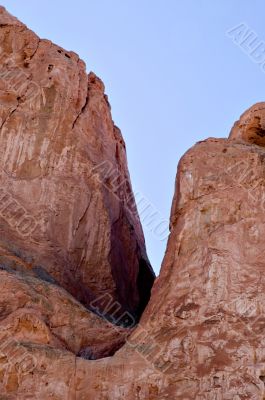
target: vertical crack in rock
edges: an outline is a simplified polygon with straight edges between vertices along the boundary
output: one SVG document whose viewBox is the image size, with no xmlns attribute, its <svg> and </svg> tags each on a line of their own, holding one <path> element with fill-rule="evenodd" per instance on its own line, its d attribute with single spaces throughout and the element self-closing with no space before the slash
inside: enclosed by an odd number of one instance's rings
<svg viewBox="0 0 265 400">
<path fill-rule="evenodd" d="M 89 100 L 89 86 L 87 86 L 87 92 L 85 100 L 84 105 L 82 106 L 80 111 L 76 117 L 72 125 L 72 129 L 74 129 L 75 126 L 80 117 L 85 111 L 87 107 Z"/>
</svg>

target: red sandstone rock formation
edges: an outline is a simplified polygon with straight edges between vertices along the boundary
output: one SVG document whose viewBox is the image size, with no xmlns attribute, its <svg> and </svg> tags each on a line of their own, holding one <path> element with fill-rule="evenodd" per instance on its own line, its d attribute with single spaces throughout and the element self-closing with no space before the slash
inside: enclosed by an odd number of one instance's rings
<svg viewBox="0 0 265 400">
<path fill-rule="evenodd" d="M 31 268 L 48 273 L 63 287 L 86 306 L 100 295 L 109 294 L 121 304 L 120 316 L 127 310 L 137 318 L 142 312 L 150 296 L 154 275 L 147 258 L 143 234 L 133 197 L 127 166 L 125 145 L 119 130 L 113 123 L 108 100 L 104 92 L 104 84 L 92 73 L 86 74 L 84 62 L 73 52 L 68 52 L 46 40 L 41 40 L 23 24 L 0 8 L 0 184 L 1 216 L 0 235 L 0 245 L 12 253 L 18 255 Z"/>
<path fill-rule="evenodd" d="M 11 342 L 6 358 L 2 357 L 2 391 L 8 399 L 27 399 L 29 393 L 39 399 L 96 399 L 103 400 L 188 399 L 205 400 L 220 399 L 264 399 L 264 389 L 265 373 L 264 344 L 264 285 L 263 281 L 264 255 L 263 239 L 265 222 L 264 148 L 235 137 L 231 139 L 209 139 L 199 143 L 184 155 L 179 165 L 171 218 L 171 233 L 161 274 L 154 287 L 151 300 L 136 330 L 127 340 L 126 344 L 112 357 L 94 361 L 81 358 L 56 343 L 50 331 L 51 345 L 47 345 L 47 330 L 41 328 L 44 333 L 30 334 L 28 341 L 22 340 L 18 330 L 18 342 Z M 24 371 L 8 361 L 8 356 L 14 349 L 28 361 Z M 14 330 L 8 327 L 6 332 L 8 338 Z M 68 332 L 74 329 L 66 323 Z M 9 299 L 7 303 L 14 307 Z"/>
<path fill-rule="evenodd" d="M 0 264 L 2 269 L 0 283 L 2 294 L 0 320 L 2 343 L 0 347 L 0 399 L 113 400 L 223 400 L 264 399 L 265 365 L 264 343 L 265 309 L 264 256 L 265 210 L 265 151 L 262 138 L 265 103 L 260 103 L 247 111 L 233 129 L 229 139 L 209 139 L 197 144 L 183 156 L 179 164 L 171 217 L 171 233 L 161 273 L 153 288 L 151 300 L 139 324 L 124 346 L 111 357 L 93 360 L 106 355 L 111 347 L 115 351 L 125 339 L 126 331 L 108 324 L 87 310 L 52 280 L 53 271 L 48 267 L 53 258 L 51 248 L 47 247 L 46 239 L 39 237 L 35 248 L 30 241 L 26 244 L 14 235 L 7 235 L 1 252 Z M 38 175 L 28 179 L 28 174 L 35 174 L 34 163 L 23 169 L 18 161 L 23 153 L 23 145 L 20 151 L 6 161 L 12 173 L 5 177 L 10 193 L 17 193 L 21 202 L 28 195 L 27 211 L 32 209 L 31 197 L 41 189 L 31 186 Z M 54 172 L 73 177 L 69 163 L 76 172 L 85 167 L 81 162 L 84 155 L 80 154 L 73 163 L 73 155 L 66 152 L 61 164 L 53 164 L 57 158 L 58 145 L 47 165 L 56 165 Z M 105 106 L 102 89 L 99 94 L 96 88 L 97 99 L 92 98 L 93 111 L 89 115 L 97 126 L 96 131 L 106 135 L 104 113 L 100 112 Z M 58 236 L 61 248 L 65 247 L 64 233 L 69 222 L 62 201 L 57 213 L 65 212 L 65 219 L 61 221 L 61 231 L 49 232 L 53 240 Z M 113 232 L 119 237 L 118 248 L 121 252 L 128 239 L 125 221 L 122 216 Z M 2 16 L 1 30 L 7 29 L 6 38 L 10 37 L 10 27 L 23 30 L 23 26 L 4 12 Z M 31 254 L 34 260 L 42 248 L 46 249 L 47 257 L 38 268 L 32 261 L 25 261 L 19 252 Z M 53 109 L 51 105 L 44 114 L 35 112 L 35 118 L 44 118 L 38 127 L 46 138 L 42 126 Z M 79 134 L 92 139 L 82 150 L 94 148 L 97 135 L 88 135 L 80 128 Z M 69 98 L 69 109 L 62 111 L 62 120 L 71 119 L 73 107 Z M 44 68 L 42 59 L 47 59 L 46 41 L 37 68 Z M 119 205 L 104 191 L 109 203 L 109 212 Z M 13 49 L 26 47 L 21 34 L 18 42 L 14 42 Z M 100 149 L 111 158 L 111 141 Z M 1 237 L 11 231 L 3 220 L 1 227 Z M 70 288 L 58 274 L 53 276 L 63 286 Z M 36 158 L 33 147 L 26 159 L 30 161 Z M 5 128 L 2 141 L 7 147 L 8 137 Z M 95 187 L 100 191 L 101 180 L 95 180 Z M 99 277 L 106 270 L 96 270 L 95 277 Z M 54 180 L 53 193 L 59 195 Z M 44 160 L 51 154 L 44 149 Z M 106 222 L 101 234 L 110 226 Z M 92 85 L 102 85 L 96 79 Z M 84 126 L 94 126 L 90 120 Z M 90 213 L 86 223 L 95 215 Z M 56 135 L 51 143 L 58 143 Z M 98 258 L 103 257 L 98 247 Z M 70 193 L 64 187 L 64 196 Z M 51 195 L 52 204 L 58 204 Z M 115 248 L 113 258 L 118 259 Z M 32 46 L 32 38 L 26 42 Z M 51 192 L 47 181 L 46 189 Z"/>
</svg>

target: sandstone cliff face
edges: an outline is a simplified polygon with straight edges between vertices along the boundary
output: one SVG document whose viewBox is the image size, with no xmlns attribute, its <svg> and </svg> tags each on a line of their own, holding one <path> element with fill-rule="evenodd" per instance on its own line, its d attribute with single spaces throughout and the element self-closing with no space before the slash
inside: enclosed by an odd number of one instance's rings
<svg viewBox="0 0 265 400">
<path fill-rule="evenodd" d="M 171 232 L 161 273 L 154 286 L 151 299 L 137 328 L 133 331 L 112 325 L 85 308 L 62 287 L 66 288 L 77 297 L 79 270 L 85 271 L 81 281 L 83 287 L 103 296 L 89 303 L 93 311 L 98 310 L 110 319 L 116 312 L 115 300 L 130 295 L 124 305 L 137 304 L 135 294 L 136 271 L 132 267 L 135 257 L 143 268 L 140 277 L 150 276 L 139 221 L 113 195 L 113 181 L 109 176 L 102 182 L 106 165 L 100 161 L 111 160 L 118 168 L 118 182 L 128 178 L 123 144 L 118 131 L 112 124 L 102 84 L 93 74 L 87 78 L 76 55 L 68 53 L 46 41 L 34 42 L 36 36 L 2 9 L 0 30 L 7 55 L 5 59 L 31 71 L 29 75 L 43 78 L 40 106 L 32 109 L 27 93 L 16 96 L 3 87 L 1 97 L 2 122 L 1 139 L 1 187 L 6 189 L 2 199 L 12 195 L 27 210 L 26 217 L 37 216 L 41 228 L 30 232 L 25 241 L 25 222 L 21 226 L 7 218 L 3 208 L 1 216 L 0 279 L 1 294 L 0 315 L 0 395 L 1 399 L 112 400 L 236 400 L 265 398 L 264 309 L 265 305 L 264 262 L 265 204 L 265 152 L 263 137 L 265 103 L 259 103 L 246 112 L 234 126 L 229 139 L 208 139 L 197 144 L 183 156 L 179 164 L 171 216 Z M 91 269 L 82 261 L 89 251 L 94 252 L 95 264 L 91 258 Z M 17 129 L 20 109 L 26 117 L 21 132 Z M 51 95 L 48 81 L 55 82 L 56 92 Z M 88 83 L 88 95 L 82 92 L 82 80 Z M 119 196 L 132 195 L 127 186 Z M 85 303 L 89 297 L 86 290 L 82 299 Z M 58 116 L 59 129 L 52 123 Z M 70 87 L 70 95 L 62 91 Z M 34 131 L 32 121 L 38 121 Z M 112 302 L 107 301 L 115 291 Z M 97 200 L 92 196 L 99 192 Z"/>
<path fill-rule="evenodd" d="M 149 298 L 154 276 L 146 255 L 144 239 L 132 192 L 127 166 L 125 145 L 119 130 L 113 123 L 108 100 L 104 92 L 104 84 L 92 73 L 86 74 L 84 62 L 73 52 L 68 52 L 46 40 L 41 40 L 24 25 L 0 7 L 0 185 L 1 214 L 0 237 L 1 246 L 21 259 L 31 268 L 47 272 L 63 287 L 86 306 L 99 296 L 108 294 L 121 305 L 120 316 L 127 310 L 136 318 L 141 314 Z"/>
<path fill-rule="evenodd" d="M 154 287 L 150 303 L 138 327 L 121 350 L 112 357 L 95 362 L 73 357 L 63 350 L 48 353 L 44 347 L 31 346 L 29 354 L 42 360 L 44 367 L 41 373 L 36 366 L 34 370 L 38 376 L 20 375 L 19 393 L 22 399 L 26 397 L 26 388 L 35 386 L 34 382 L 41 382 L 36 390 L 38 397 L 45 399 L 52 395 L 56 398 L 85 399 L 208 399 L 263 399 L 265 374 L 264 345 L 264 288 L 263 284 L 264 250 L 263 242 L 264 226 L 264 148 L 244 141 L 240 138 L 231 140 L 221 139 L 209 139 L 196 145 L 182 159 L 179 165 L 171 219 L 171 234 L 161 274 Z M 64 365 L 64 374 L 55 373 L 59 365 Z M 61 388 L 55 390 L 54 375 Z"/>
<path fill-rule="evenodd" d="M 171 218 L 171 233 L 161 273 L 153 289 L 151 300 L 138 327 L 121 350 L 112 359 L 87 362 L 78 359 L 75 375 L 81 378 L 75 387 L 75 393 L 78 399 L 94 398 L 101 399 L 180 399 L 198 400 L 227 399 L 263 399 L 265 395 L 264 320 L 264 259 L 265 179 L 265 148 L 245 141 L 240 135 L 231 139 L 209 139 L 198 144 L 185 154 L 179 164 Z M 99 374 L 102 380 L 92 381 Z M 247 114 L 251 115 L 255 106 Z M 262 119 L 262 110 L 258 116 Z M 90 387 L 85 386 L 90 381 Z"/>
</svg>

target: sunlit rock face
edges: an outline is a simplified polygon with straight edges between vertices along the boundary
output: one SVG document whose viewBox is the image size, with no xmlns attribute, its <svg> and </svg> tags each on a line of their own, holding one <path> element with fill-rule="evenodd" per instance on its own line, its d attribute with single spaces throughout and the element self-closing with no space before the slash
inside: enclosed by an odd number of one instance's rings
<svg viewBox="0 0 265 400">
<path fill-rule="evenodd" d="M 171 232 L 161 272 L 153 287 L 151 299 L 137 327 L 132 329 L 110 324 L 107 319 L 127 326 L 145 308 L 153 278 L 145 253 L 144 241 L 129 183 L 124 146 L 119 131 L 113 125 L 102 82 L 93 74 L 86 76 L 83 64 L 76 55 L 39 39 L 23 25 L 1 9 L 0 29 L 3 71 L 20 70 L 28 74 L 25 87 L 7 89 L 7 74 L 1 81 L 1 205 L 0 285 L 1 289 L 0 318 L 0 395 L 3 399 L 112 400 L 223 400 L 264 399 L 265 365 L 264 311 L 265 305 L 264 259 L 265 213 L 265 149 L 263 145 L 263 103 L 259 103 L 246 112 L 234 126 L 229 139 L 208 139 L 198 143 L 183 156 L 179 163 L 170 222 Z M 14 200 L 16 211 L 11 213 L 8 201 Z M 125 309 L 134 311 L 123 315 L 124 319 L 119 321 L 120 314 Z M 90 304 L 90 310 L 82 306 L 77 299 Z M 33 89 L 29 86 L 33 81 L 39 85 Z M 115 180 L 109 169 L 113 164 Z M 117 310 L 118 299 L 122 308 Z"/>
<path fill-rule="evenodd" d="M 87 75 L 84 62 L 75 53 L 66 51 L 47 40 L 41 40 L 25 26 L 1 8 L 0 15 L 0 196 L 2 207 L 0 233 L 0 243 L 5 249 L 19 257 L 34 268 L 46 271 L 57 282 L 86 306 L 101 295 L 108 295 L 121 306 L 116 318 L 128 311 L 137 321 L 149 298 L 154 276 L 146 255 L 144 237 L 134 201 L 127 165 L 125 145 L 119 130 L 112 121 L 109 103 L 101 80 L 92 73 Z"/>
</svg>

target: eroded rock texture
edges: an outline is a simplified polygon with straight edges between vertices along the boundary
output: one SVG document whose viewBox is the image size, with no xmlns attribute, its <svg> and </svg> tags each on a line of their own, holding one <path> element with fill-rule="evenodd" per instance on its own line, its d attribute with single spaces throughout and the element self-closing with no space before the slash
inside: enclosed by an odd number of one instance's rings
<svg viewBox="0 0 265 400">
<path fill-rule="evenodd" d="M 100 399 L 141 399 L 216 400 L 264 399 L 265 363 L 264 309 L 265 305 L 264 291 L 265 287 L 264 277 L 265 177 L 265 151 L 263 147 L 248 142 L 239 135 L 232 140 L 222 139 L 209 139 L 199 143 L 186 153 L 179 164 L 171 218 L 171 233 L 161 273 L 153 289 L 151 300 L 139 326 L 121 350 L 108 360 L 100 360 L 96 363 L 78 360 L 76 374 L 83 377 L 75 388 L 77 399 L 95 398 Z M 99 374 L 104 383 L 93 382 L 94 375 Z M 92 382 L 89 388 L 85 387 L 85 382 Z"/>
<path fill-rule="evenodd" d="M 84 62 L 73 52 L 68 52 L 46 40 L 41 40 L 24 25 L 0 7 L 0 192 L 1 208 L 0 243 L 2 247 L 18 257 L 33 268 L 46 271 L 58 283 L 86 306 L 98 296 L 109 294 L 121 304 L 120 316 L 127 310 L 137 319 L 146 305 L 154 279 L 154 275 L 147 258 L 143 234 L 133 197 L 127 166 L 125 145 L 119 130 L 113 123 L 108 100 L 104 92 L 104 84 L 92 73 L 86 74 Z"/>
<path fill-rule="evenodd" d="M 9 370 L 3 360 L 2 374 L 4 383 L 3 392 L 10 398 L 27 399 L 29 391 L 40 399 L 66 399 L 132 400 L 159 399 L 216 400 L 263 399 L 265 395 L 264 386 L 265 377 L 264 330 L 264 271 L 265 181 L 265 148 L 245 141 L 240 135 L 231 139 L 209 139 L 199 143 L 186 153 L 179 164 L 171 218 L 171 233 L 161 273 L 153 289 L 151 300 L 138 326 L 131 336 L 127 338 L 126 343 L 114 356 L 95 361 L 77 357 L 65 348 L 41 344 L 31 338 L 29 342 L 19 341 L 19 351 L 30 360 L 30 373 L 26 373 L 20 368 Z"/>
<path fill-rule="evenodd" d="M 36 80 L 42 89 L 38 107 L 27 101 L 29 87 L 20 95 L 2 88 L 1 184 L 28 212 L 27 217 L 35 216 L 40 228 L 30 232 L 26 241 L 21 234 L 28 226 L 24 223 L 18 226 L 2 212 L 1 226 L 0 271 L 1 298 L 0 395 L 1 399 L 112 400 L 236 400 L 265 398 L 265 315 L 264 247 L 265 225 L 265 151 L 262 138 L 264 103 L 259 103 L 245 113 L 234 127 L 229 139 L 208 139 L 197 144 L 183 156 L 179 164 L 171 217 L 171 232 L 161 273 L 154 286 L 151 299 L 137 328 L 133 331 L 111 325 L 85 308 L 58 284 L 78 297 L 77 279 L 86 289 L 83 301 L 87 299 L 87 289 L 104 295 L 99 303 L 105 316 L 104 297 L 114 293 L 113 302 L 129 294 L 126 305 L 141 307 L 136 289 L 135 263 L 151 274 L 147 264 L 139 221 L 105 187 L 114 187 L 109 176 L 102 185 L 102 160 L 112 161 L 118 168 L 118 182 L 128 177 L 125 161 L 124 145 L 117 130 L 112 124 L 102 84 L 94 75 L 86 76 L 83 65 L 75 54 L 66 52 L 46 41 L 39 41 L 34 34 L 2 10 L 0 31 L 7 55 L 2 60 L 3 65 L 14 62 L 29 74 L 28 82 Z M 118 196 L 132 194 L 128 185 Z M 115 308 L 115 303 L 108 306 L 108 312 Z M 124 285 L 116 285 L 118 278 Z M 98 172 L 97 178 L 90 170 Z M 18 129 L 20 118 L 22 129 Z"/>
<path fill-rule="evenodd" d="M 235 123 L 232 129 L 229 137 L 232 139 L 233 138 L 241 139 L 249 143 L 253 143 L 261 146 L 265 146 L 265 103 L 261 102 L 256 104 L 245 112 L 240 118 L 240 120 Z"/>
</svg>

